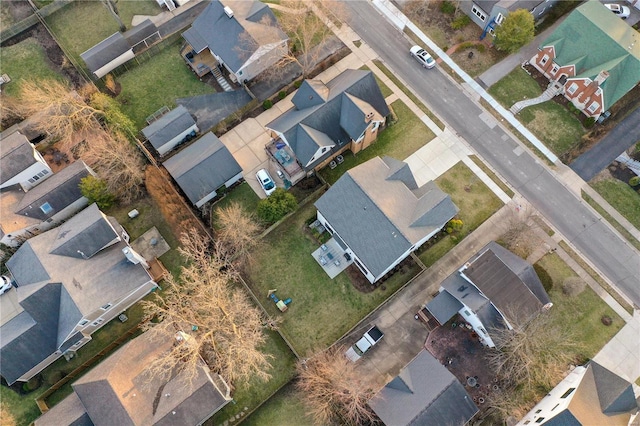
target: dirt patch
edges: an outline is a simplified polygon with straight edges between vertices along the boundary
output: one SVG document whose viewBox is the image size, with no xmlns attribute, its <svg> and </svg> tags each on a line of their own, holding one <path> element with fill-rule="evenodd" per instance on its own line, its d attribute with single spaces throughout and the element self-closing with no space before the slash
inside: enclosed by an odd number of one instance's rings
<svg viewBox="0 0 640 426">
<path fill-rule="evenodd" d="M 487 409 L 487 402 L 492 395 L 500 391 L 501 384 L 491 369 L 487 366 L 484 355 L 487 348 L 481 344 L 477 336 L 458 315 L 454 319 L 443 326 L 437 328 L 430 333 L 424 346 L 461 382 L 481 412 Z"/>
</svg>

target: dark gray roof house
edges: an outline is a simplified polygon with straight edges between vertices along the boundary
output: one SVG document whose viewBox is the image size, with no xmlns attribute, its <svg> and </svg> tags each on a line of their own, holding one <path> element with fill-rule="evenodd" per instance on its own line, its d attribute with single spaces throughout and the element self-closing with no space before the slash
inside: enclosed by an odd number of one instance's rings
<svg viewBox="0 0 640 426">
<path fill-rule="evenodd" d="M 102 324 L 118 314 L 156 287 L 143 265 L 129 262 L 122 249 L 129 247 L 125 240 L 125 233 L 115 219 L 107 217 L 93 204 L 71 218 L 61 226 L 27 240 L 6 263 L 16 288 L 0 296 L 11 302 L 12 310 L 2 314 L 0 352 L 1 360 L 0 373 L 9 383 L 28 380 L 68 350 L 75 349 L 90 340 L 90 334 Z"/>
<path fill-rule="evenodd" d="M 34 233 L 51 228 L 74 214 L 88 204 L 88 200 L 83 196 L 79 187 L 81 179 L 93 174 L 92 170 L 81 161 L 76 161 L 29 191 L 25 193 L 20 190 L 5 191 L 0 196 L 0 206 L 4 210 L 0 220 L 0 242 L 10 245 L 13 240 L 21 238 L 28 232 Z"/>
<path fill-rule="evenodd" d="M 639 401 L 636 397 L 631 383 L 594 361 L 590 361 L 586 366 L 578 366 L 561 382 L 553 389 L 520 421 L 517 425 L 536 424 L 542 424 L 552 426 L 584 426 L 596 425 L 619 426 L 629 426 L 637 424 L 640 407 Z"/>
<path fill-rule="evenodd" d="M 242 169 L 229 151 L 213 133 L 208 132 L 193 143 L 164 162 L 164 166 L 188 198 L 196 207 L 200 207 L 216 196 L 216 191 L 224 185 L 228 187 L 242 178 Z"/>
<path fill-rule="evenodd" d="M 38 184 L 41 179 L 49 177 L 51 173 L 51 169 L 46 162 L 27 138 L 20 132 L 16 131 L 8 135 L 3 135 L 0 145 L 0 189 L 8 188 L 14 185 L 20 185 L 26 190 Z"/>
<path fill-rule="evenodd" d="M 198 132 L 198 128 L 195 121 L 185 107 L 181 105 L 170 111 L 146 127 L 142 129 L 142 133 L 161 156 L 166 154 L 174 148 L 193 132 Z"/>
<path fill-rule="evenodd" d="M 96 77 L 101 78 L 115 68 L 134 57 L 133 47 L 158 31 L 154 23 L 148 19 L 124 33 L 117 32 L 103 40 L 80 55 L 89 69 Z"/>
<path fill-rule="evenodd" d="M 401 370 L 400 374 L 390 381 L 369 401 L 369 405 L 382 421 L 388 426 L 428 426 L 465 425 L 472 419 L 479 410 L 460 382 L 426 350 L 422 350 L 414 359 Z"/>
<path fill-rule="evenodd" d="M 440 294 L 426 304 L 426 308 L 442 325 L 457 313 L 461 313 L 465 319 L 471 323 L 484 343 L 494 346 L 490 336 L 492 329 L 509 326 L 509 321 L 517 320 L 524 321 L 542 310 L 550 308 L 552 304 L 543 286 L 532 265 L 495 242 L 490 242 L 477 253 L 458 270 L 444 280 L 441 284 Z"/>
<path fill-rule="evenodd" d="M 308 172 L 351 142 L 358 140 L 364 131 L 370 125 L 368 118 L 374 116 L 383 121 L 390 112 L 374 76 L 371 71 L 355 70 L 348 69 L 325 84 L 317 80 L 305 80 L 292 99 L 294 107 L 270 123 L 266 127 L 277 133 L 289 146 L 302 166 Z M 332 148 L 318 156 L 318 152 L 323 146 Z"/>
<path fill-rule="evenodd" d="M 83 425 L 107 426 L 118 425 L 138 425 L 142 426 L 161 425 L 199 425 L 231 401 L 230 389 L 220 376 L 209 371 L 204 362 L 196 378 L 190 384 L 184 374 L 180 372 L 175 373 L 168 379 L 150 375 L 148 368 L 153 361 L 164 352 L 171 349 L 172 341 L 157 342 L 146 333 L 128 342 L 72 384 L 73 393 L 34 422 L 36 426 Z"/>
<path fill-rule="evenodd" d="M 509 13 L 520 9 L 524 9 L 530 12 L 536 21 L 545 16 L 559 0 L 475 0 L 471 1 L 465 1 L 460 3 L 461 10 L 469 16 L 473 22 L 474 22 L 484 30 L 483 37 L 487 33 L 493 34 L 496 27 L 500 25 Z"/>
<path fill-rule="evenodd" d="M 379 279 L 393 267 L 444 227 L 457 213 L 458 209 L 447 194 L 443 192 L 431 181 L 419 188 L 407 163 L 387 157 L 376 157 L 349 170 L 315 202 L 319 219 L 348 253 L 355 256 L 356 264 L 372 283 Z"/>
<path fill-rule="evenodd" d="M 183 37 L 197 55 L 207 49 L 236 77 L 238 81 L 250 80 L 283 56 L 286 52 L 287 35 L 281 30 L 274 14 L 266 4 L 256 0 L 213 0 L 195 20 L 190 28 L 183 33 Z"/>
</svg>

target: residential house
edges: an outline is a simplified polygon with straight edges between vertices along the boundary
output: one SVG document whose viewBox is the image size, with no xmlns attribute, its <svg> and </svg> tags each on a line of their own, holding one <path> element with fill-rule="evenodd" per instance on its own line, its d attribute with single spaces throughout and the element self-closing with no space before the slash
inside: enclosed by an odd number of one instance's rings
<svg viewBox="0 0 640 426">
<path fill-rule="evenodd" d="M 101 78 L 119 66 L 134 58 L 137 52 L 160 40 L 158 30 L 155 25 L 151 20 L 147 19 L 124 33 L 117 32 L 92 47 L 80 55 L 89 69 L 97 78 Z"/>
<path fill-rule="evenodd" d="M 159 342 L 150 338 L 149 334 L 145 333 L 124 345 L 72 384 L 73 392 L 35 421 L 35 426 L 88 425 L 103 426 L 122 425 L 138 425 L 142 426 L 161 425 L 176 425 L 185 426 L 201 424 L 231 401 L 229 387 L 220 376 L 210 371 L 203 361 L 196 377 L 190 382 L 184 373 L 178 370 L 166 379 L 150 374 L 149 367 L 155 359 L 171 349 L 172 341 Z"/>
<path fill-rule="evenodd" d="M 266 4 L 256 0 L 213 0 L 195 20 L 190 28 L 182 34 L 186 43 L 180 52 L 187 63 L 199 77 L 211 72 L 217 72 L 216 68 L 226 69 L 232 82 L 246 83 L 273 66 L 288 53 L 288 37 L 281 29 L 274 14 Z"/>
<path fill-rule="evenodd" d="M 436 359 L 424 349 L 369 401 L 369 405 L 381 420 L 388 426 L 404 426 L 415 425 L 426 426 L 465 425 L 478 413 L 478 409 L 462 384 Z"/>
<path fill-rule="evenodd" d="M 213 133 L 208 132 L 196 141 L 167 160 L 162 163 L 193 205 L 199 208 L 217 195 L 217 191 L 223 186 L 228 187 L 239 181 L 242 177 L 242 169 L 226 147 Z"/>
<path fill-rule="evenodd" d="M 637 425 L 640 420 L 638 400 L 634 394 L 633 385 L 628 381 L 615 374 L 594 361 L 590 362 L 584 366 L 578 366 L 561 382 L 544 397 L 517 425 L 519 426 L 540 424 L 549 426 L 580 425 L 588 426 L 592 425 L 605 426 L 628 426 Z"/>
<path fill-rule="evenodd" d="M 0 374 L 10 384 L 19 381 L 27 381 L 63 355 L 76 351 L 91 339 L 91 334 L 157 287 L 145 268 L 146 263 L 128 244 L 129 237 L 115 219 L 104 215 L 96 205 L 92 204 L 60 226 L 27 240 L 6 263 L 14 287 L 0 296 L 1 311 Z"/>
<path fill-rule="evenodd" d="M 345 70 L 326 84 L 318 80 L 305 80 L 291 100 L 294 107 L 266 126 L 273 139 L 267 146 L 267 152 L 277 163 L 293 184 L 308 173 L 321 168 L 330 163 L 334 157 L 346 150 L 350 150 L 355 154 L 371 145 L 376 139 L 390 112 L 372 72 L 361 70 Z"/>
<path fill-rule="evenodd" d="M 414 251 L 436 234 L 457 214 L 458 209 L 447 194 L 443 192 L 431 181 L 419 188 L 407 163 L 387 157 L 376 157 L 349 170 L 316 201 L 317 217 L 324 227 L 332 234 L 333 238 L 371 283 L 375 283 Z"/>
<path fill-rule="evenodd" d="M 640 34 L 597 1 L 587 1 L 573 11 L 539 47 L 539 51 L 528 62 L 548 78 L 551 83 L 557 85 L 565 97 L 587 116 L 596 119 L 640 82 Z"/>
<path fill-rule="evenodd" d="M 439 294 L 426 305 L 426 309 L 432 314 L 441 325 L 445 323 L 458 312 L 470 324 L 478 335 L 482 343 L 490 347 L 496 347 L 491 336 L 493 330 L 506 327 L 512 328 L 511 321 L 525 321 L 543 309 L 549 309 L 552 304 L 540 280 L 532 266 L 527 262 L 495 242 L 490 242 L 460 268 L 441 283 Z"/>
<path fill-rule="evenodd" d="M 42 156 L 22 133 L 16 131 L 6 136 L 3 135 L 0 147 L 0 190 L 9 188 L 17 184 L 22 190 L 26 191 L 38 184 L 40 180 L 46 179 L 51 176 L 52 170 Z"/>
<path fill-rule="evenodd" d="M 528 10 L 533 16 L 536 22 L 546 15 L 549 11 L 559 0 L 473 0 L 459 2 L 459 6 L 462 11 L 470 17 L 473 22 L 483 29 L 483 33 L 481 39 L 488 33 L 493 35 L 496 26 L 500 25 L 509 13 L 521 9 Z"/>
<path fill-rule="evenodd" d="M 2 211 L 0 218 L 0 243 L 13 246 L 28 237 L 50 229 L 64 221 L 89 204 L 87 198 L 83 196 L 79 187 L 81 179 L 94 174 L 92 170 L 82 161 L 76 161 L 57 173 L 48 175 L 49 179 L 37 181 L 38 185 L 26 192 L 15 186 L 2 192 L 0 196 L 0 207 Z"/>
<path fill-rule="evenodd" d="M 160 156 L 164 156 L 175 147 L 187 139 L 193 138 L 199 130 L 195 121 L 185 107 L 181 105 L 176 108 L 168 112 L 141 130 L 145 137 L 156 150 Z"/>
</svg>

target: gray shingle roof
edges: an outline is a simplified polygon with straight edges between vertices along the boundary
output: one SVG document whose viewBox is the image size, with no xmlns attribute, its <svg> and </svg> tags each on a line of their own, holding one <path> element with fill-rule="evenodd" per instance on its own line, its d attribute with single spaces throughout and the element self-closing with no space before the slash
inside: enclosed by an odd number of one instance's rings
<svg viewBox="0 0 640 426">
<path fill-rule="evenodd" d="M 157 32 L 158 30 L 154 23 L 150 19 L 146 19 L 123 34 L 123 35 L 131 47 Z"/>
<path fill-rule="evenodd" d="M 118 32 L 113 34 L 99 43 L 84 52 L 80 55 L 90 71 L 94 72 L 101 68 L 105 65 L 112 61 L 131 49 L 131 47 L 123 35 L 124 34 Z"/>
<path fill-rule="evenodd" d="M 175 374 L 166 382 L 149 376 L 146 369 L 153 360 L 172 345 L 171 340 L 161 343 L 151 340 L 148 334 L 143 334 L 123 346 L 79 379 L 73 384 L 74 394 L 81 402 L 84 409 L 95 425 L 195 425 L 203 421 L 231 401 L 226 389 L 219 390 L 206 373 L 203 366 L 191 387 L 186 384 L 181 373 Z M 40 423 L 44 425 L 55 424 L 48 421 Z M 50 412 L 56 412 L 57 405 Z M 44 415 L 40 420 L 47 420 Z"/>
<path fill-rule="evenodd" d="M 596 386 L 598 398 L 601 410 L 605 414 L 615 414 L 628 412 L 639 409 L 633 390 L 632 384 L 593 361 L 588 364 L 593 371 L 593 376 Z"/>
<path fill-rule="evenodd" d="M 76 393 L 71 393 L 71 394 L 58 403 L 40 417 L 34 421 L 35 426 L 42 426 L 53 425 L 58 426 L 62 425 L 77 426 L 94 426 L 94 424 L 89 417 Z"/>
<path fill-rule="evenodd" d="M 497 308 L 504 313 L 511 311 L 522 314 L 526 317 L 538 312 L 544 305 L 551 302 L 532 266 L 527 262 L 494 242 L 490 242 L 470 263 L 470 264 L 463 272 Z"/>
<path fill-rule="evenodd" d="M 146 127 L 142 129 L 142 134 L 147 138 L 154 148 L 158 149 L 181 133 L 194 126 L 196 123 L 188 111 L 184 106 L 180 105 Z"/>
<path fill-rule="evenodd" d="M 34 157 L 33 153 L 34 149 L 30 142 L 24 135 L 19 132 L 15 132 L 0 141 L 0 184 L 5 183 L 29 167 L 37 161 Z"/>
<path fill-rule="evenodd" d="M 292 99 L 294 107 L 270 123 L 266 127 L 284 134 L 294 153 L 301 163 L 306 164 L 319 147 L 312 138 L 298 138 L 302 135 L 298 129 L 299 125 L 303 124 L 327 135 L 339 148 L 347 144 L 354 134 L 356 138 L 361 134 L 364 123 L 363 118 L 371 108 L 381 117 L 386 117 L 389 113 L 388 107 L 371 71 L 355 70 L 345 70 L 325 85 L 321 82 L 312 80 L 305 81 L 298 90 Z M 329 151 L 322 157 L 314 161 L 310 166 L 305 168 L 309 170 L 329 156 L 333 151 Z"/>
<path fill-rule="evenodd" d="M 261 45 L 287 40 L 287 36 L 279 27 L 274 14 L 267 5 L 258 1 L 239 0 L 235 1 L 226 0 L 222 3 L 218 0 L 213 0 L 207 7 L 195 20 L 189 29 L 183 33 L 183 37 L 193 48 L 198 53 L 208 47 L 213 52 L 220 57 L 231 70 L 237 72 L 242 66 Z M 233 10 L 234 16 L 229 19 L 224 10 L 225 4 Z"/>
<path fill-rule="evenodd" d="M 230 152 L 214 134 L 210 132 L 205 134 L 195 142 L 164 162 L 164 166 L 185 193 L 191 202 L 195 204 L 207 195 L 221 187 L 224 183 L 242 171 L 240 166 Z"/>
<path fill-rule="evenodd" d="M 426 350 L 422 350 L 413 360 L 402 369 L 399 375 L 390 382 L 369 401 L 369 405 L 385 424 L 396 426 L 410 425 L 423 426 L 461 425 L 467 423 L 479 410 L 458 380 Z"/>
<path fill-rule="evenodd" d="M 74 217 L 73 221 L 66 222 L 56 229 L 57 234 L 53 244 L 50 249 L 50 253 L 55 255 L 73 257 L 79 259 L 88 259 L 120 237 L 104 214 L 100 211 L 95 203 L 90 206 Z"/>
<path fill-rule="evenodd" d="M 442 291 L 433 299 L 427 303 L 426 307 L 433 316 L 437 319 L 440 324 L 444 324 L 452 318 L 461 309 L 463 305 L 447 291 Z"/>
<path fill-rule="evenodd" d="M 106 219 L 96 206 L 92 205 L 70 219 L 60 227 L 31 238 L 20 247 L 6 264 L 18 286 L 16 292 L 20 306 L 24 311 L 0 327 L 2 346 L 0 373 L 10 382 L 20 377 L 60 347 L 68 347 L 70 342 L 75 343 L 78 336 L 73 336 L 72 330 L 82 317 L 97 310 L 104 304 L 118 300 L 152 280 L 142 265 L 129 263 L 121 250 L 127 245 L 122 241 L 109 241 L 118 223 L 113 220 L 107 229 L 104 224 L 97 226 Z M 94 253 L 89 259 L 66 255 L 67 250 L 73 252 L 76 248 L 86 250 L 85 254 Z M 58 244 L 59 234 L 67 232 L 68 242 L 62 245 Z M 66 253 L 58 255 L 51 251 L 53 246 Z M 107 249 L 103 246 L 112 243 Z"/>
<path fill-rule="evenodd" d="M 91 174 L 89 167 L 81 161 L 77 161 L 55 174 L 26 193 L 16 208 L 15 213 L 44 221 L 83 197 L 79 187 L 81 179 Z M 45 202 L 49 204 L 52 209 L 49 213 L 46 213 L 40 208 Z"/>
<path fill-rule="evenodd" d="M 394 178 L 388 179 L 390 175 L 395 177 L 397 161 L 376 157 L 346 172 L 315 204 L 318 210 L 373 275 L 377 277 L 408 250 L 431 233 L 441 227 L 457 213 L 457 208 L 451 203 L 448 209 L 436 209 L 426 210 L 420 200 L 402 181 Z M 431 216 L 431 222 L 440 225 L 426 226 L 415 224 L 413 217 Z M 429 196 L 433 192 L 444 201 L 450 197 L 434 186 L 423 196 Z M 386 161 L 392 164 L 391 168 Z"/>
</svg>

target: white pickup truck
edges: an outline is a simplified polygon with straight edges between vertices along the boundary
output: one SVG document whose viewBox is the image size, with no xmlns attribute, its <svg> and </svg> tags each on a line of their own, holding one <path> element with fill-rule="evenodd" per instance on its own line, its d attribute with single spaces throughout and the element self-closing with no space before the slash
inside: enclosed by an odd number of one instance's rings
<svg viewBox="0 0 640 426">
<path fill-rule="evenodd" d="M 345 354 L 350 361 L 355 362 L 359 360 L 364 354 L 366 352 L 380 341 L 384 335 L 382 331 L 378 327 L 374 325 L 365 333 L 361 339 L 357 341 L 354 345 L 347 350 Z"/>
</svg>

